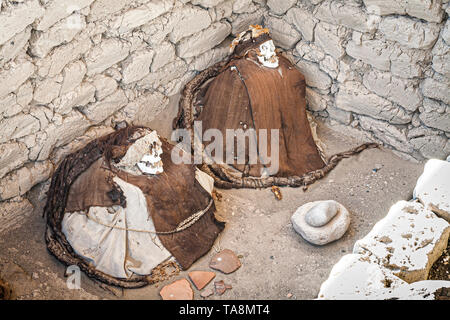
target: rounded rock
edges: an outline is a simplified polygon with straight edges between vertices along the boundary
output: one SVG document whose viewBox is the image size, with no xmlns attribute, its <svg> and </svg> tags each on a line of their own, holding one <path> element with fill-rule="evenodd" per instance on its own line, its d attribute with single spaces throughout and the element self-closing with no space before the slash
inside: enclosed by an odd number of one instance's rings
<svg viewBox="0 0 450 320">
<path fill-rule="evenodd" d="M 325 225 L 339 212 L 340 206 L 336 201 L 332 200 L 326 201 L 321 201 L 308 210 L 305 216 L 305 221 L 311 226 L 316 227 L 320 227 Z"/>
<path fill-rule="evenodd" d="M 298 208 L 291 218 L 291 221 L 296 232 L 300 234 L 304 239 L 313 244 L 318 245 L 323 245 L 339 239 L 345 234 L 350 224 L 350 213 L 343 205 L 336 202 L 339 208 L 336 214 L 324 225 L 317 227 L 310 225 L 306 220 L 306 216 L 308 212 L 315 207 L 318 208 L 326 208 L 326 205 L 318 205 L 320 204 L 330 202 L 328 201 L 316 201 L 307 203 Z M 324 212 L 319 215 L 325 218 L 327 216 Z M 323 220 L 319 222 L 315 221 L 316 224 L 320 224 Z M 317 213 L 315 208 L 313 212 Z"/>
</svg>

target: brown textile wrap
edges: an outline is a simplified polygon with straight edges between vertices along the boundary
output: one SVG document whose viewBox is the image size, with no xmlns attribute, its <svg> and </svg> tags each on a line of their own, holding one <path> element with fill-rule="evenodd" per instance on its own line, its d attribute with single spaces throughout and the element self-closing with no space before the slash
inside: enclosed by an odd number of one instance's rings
<svg viewBox="0 0 450 320">
<path fill-rule="evenodd" d="M 148 207 L 157 232 L 173 230 L 181 222 L 196 212 L 204 209 L 209 203 L 211 197 L 200 185 L 195 178 L 195 166 L 188 164 L 176 165 L 172 163 L 170 154 L 174 147 L 162 138 L 164 173 L 154 176 L 135 176 L 115 169 L 110 163 L 114 150 L 121 146 L 126 148 L 132 143 L 129 139 L 139 127 L 126 127 L 102 138 L 95 140 L 82 149 L 66 157 L 53 175 L 44 212 L 47 217 L 47 225 L 46 240 L 48 249 L 61 261 L 67 265 L 77 265 L 89 276 L 106 283 L 127 288 L 141 287 L 158 281 L 152 276 L 141 276 L 135 275 L 129 279 L 117 279 L 97 270 L 80 256 L 75 253 L 61 230 L 61 225 L 65 212 L 70 212 L 65 205 L 70 204 L 72 209 L 84 210 L 94 205 L 103 204 L 108 206 L 117 203 L 111 199 L 109 192 L 116 187 L 111 182 L 112 175 L 117 174 L 120 178 L 141 188 L 146 197 Z M 172 254 L 184 269 L 189 268 L 194 261 L 208 252 L 219 234 L 224 229 L 224 223 L 217 221 L 214 216 L 215 206 L 211 207 L 197 222 L 185 230 L 172 234 L 159 236 L 162 243 Z M 86 199 L 80 200 L 76 193 L 87 186 L 88 190 L 80 191 L 88 195 Z M 96 183 L 91 186 L 87 183 L 98 178 Z"/>
<path fill-rule="evenodd" d="M 243 129 L 243 123 L 257 131 L 264 129 L 268 129 L 268 148 L 270 148 L 270 129 L 280 129 L 279 162 L 279 172 L 269 177 L 261 177 L 261 163 L 246 166 L 236 164 L 202 164 L 201 169 L 213 177 L 218 188 L 263 188 L 275 185 L 296 187 L 309 185 L 323 177 L 343 159 L 369 148 L 378 147 L 376 143 L 365 143 L 351 150 L 333 155 L 324 162 L 319 153 L 312 136 L 306 113 L 305 88 L 305 78 L 289 60 L 279 54 L 279 68 L 271 69 L 258 64 L 253 50 L 242 56 L 233 55 L 227 60 L 217 63 L 199 74 L 185 86 L 180 102 L 178 116 L 174 119 L 173 128 L 189 128 L 193 137 L 193 124 L 195 120 L 202 120 L 202 131 L 212 128 L 219 129 L 224 134 L 226 129 Z M 246 153 L 248 156 L 248 144 L 246 144 Z"/>
<path fill-rule="evenodd" d="M 223 72 L 216 77 L 209 87 L 202 102 L 204 108 L 197 119 L 202 121 L 204 131 L 210 128 L 219 128 L 225 137 L 225 129 L 243 129 L 242 123 L 246 124 L 247 128 L 254 128 L 258 137 L 261 129 L 267 129 L 267 155 L 271 155 L 271 129 L 279 129 L 279 169 L 276 176 L 281 177 L 287 177 L 295 175 L 302 175 L 308 172 L 319 169 L 325 165 L 320 156 L 312 136 L 310 126 L 306 116 L 305 81 L 303 76 L 297 69 L 293 68 L 287 59 L 279 57 L 279 68 L 275 69 L 262 67 L 250 59 L 241 59 L 235 60 L 228 64 Z M 250 165 L 249 175 L 257 177 L 261 175 L 261 164 L 257 165 Z M 244 173 L 242 166 L 234 165 L 232 166 Z M 246 155 L 250 154 L 246 145 Z"/>
</svg>

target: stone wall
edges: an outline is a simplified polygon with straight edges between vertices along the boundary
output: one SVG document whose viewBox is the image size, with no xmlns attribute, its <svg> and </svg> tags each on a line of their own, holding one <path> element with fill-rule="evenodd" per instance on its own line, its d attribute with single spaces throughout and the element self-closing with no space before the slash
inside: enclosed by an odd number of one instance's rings
<svg viewBox="0 0 450 320">
<path fill-rule="evenodd" d="M 270 28 L 275 42 L 287 52 L 307 78 L 309 108 L 316 116 L 329 119 L 330 124 L 341 124 L 357 130 L 405 155 L 419 159 L 433 157 L 444 158 L 450 151 L 450 103 L 449 82 L 450 68 L 448 55 L 450 40 L 449 25 L 446 21 L 448 13 L 448 0 L 399 0 L 395 2 L 379 0 L 301 0 L 52 0 L 2 0 L 0 12 L 0 215 L 15 214 L 9 208 L 11 203 L 23 203 L 23 196 L 35 185 L 48 179 L 61 158 L 95 138 L 111 132 L 115 123 L 124 120 L 136 124 L 146 125 L 168 106 L 169 100 L 197 73 L 228 55 L 231 38 L 250 24 L 264 24 Z"/>
<path fill-rule="evenodd" d="M 271 30 L 278 45 L 290 52 L 298 67 L 306 75 L 308 107 L 316 116 L 327 118 L 329 123 L 354 128 L 372 140 L 378 141 L 391 148 L 401 156 L 421 160 L 425 158 L 445 158 L 450 152 L 450 89 L 450 24 L 447 19 L 450 10 L 448 0 L 331 0 L 283 1 L 267 0 L 269 10 L 264 22 Z"/>
</svg>

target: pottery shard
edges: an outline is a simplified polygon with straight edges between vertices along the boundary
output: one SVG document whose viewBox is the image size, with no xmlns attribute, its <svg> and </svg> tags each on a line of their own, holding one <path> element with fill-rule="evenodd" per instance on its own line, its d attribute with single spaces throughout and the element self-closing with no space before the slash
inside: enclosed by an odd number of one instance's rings
<svg viewBox="0 0 450 320">
<path fill-rule="evenodd" d="M 214 282 L 215 291 L 217 295 L 223 295 L 227 289 L 232 289 L 232 286 L 228 284 L 227 284 L 222 280 Z"/>
<path fill-rule="evenodd" d="M 163 300 L 194 300 L 194 294 L 189 282 L 185 279 L 181 279 L 174 282 L 168 285 L 164 286 L 160 292 L 160 294 Z"/>
<path fill-rule="evenodd" d="M 191 280 L 194 284 L 198 290 L 202 290 L 211 280 L 215 278 L 216 274 L 214 272 L 204 271 L 193 271 L 189 273 L 189 276 Z"/>
<path fill-rule="evenodd" d="M 228 249 L 224 249 L 213 257 L 210 263 L 210 267 L 213 269 L 218 270 L 226 274 L 227 274 L 231 273 L 235 271 L 241 266 L 241 262 L 240 261 L 234 252 Z"/>
</svg>

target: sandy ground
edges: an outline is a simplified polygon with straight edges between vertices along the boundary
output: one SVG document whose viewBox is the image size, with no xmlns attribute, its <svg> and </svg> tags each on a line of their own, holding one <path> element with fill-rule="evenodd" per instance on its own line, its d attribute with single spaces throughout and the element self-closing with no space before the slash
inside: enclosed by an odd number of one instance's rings
<svg viewBox="0 0 450 320">
<path fill-rule="evenodd" d="M 358 156 L 343 160 L 328 176 L 312 185 L 305 192 L 300 188 L 281 188 L 283 200 L 277 201 L 270 190 L 218 190 L 223 199 L 216 203 L 218 217 L 228 223 L 212 250 L 193 265 L 189 270 L 209 270 L 208 263 L 217 250 L 228 248 L 241 255 L 242 267 L 234 273 L 227 275 L 217 272 L 216 280 L 223 280 L 234 287 L 222 296 L 212 296 L 207 299 L 289 299 L 314 299 L 319 291 L 321 283 L 326 280 L 333 265 L 344 255 L 351 252 L 355 241 L 367 234 L 376 222 L 386 215 L 390 206 L 399 200 L 411 198 L 415 183 L 423 169 L 423 163 L 413 163 L 400 158 L 387 149 L 371 149 L 363 152 Z M 40 187 L 36 187 L 29 193 L 35 209 L 17 228 L 0 235 L 0 270 L 4 279 L 12 284 L 19 299 L 160 299 L 159 292 L 163 285 L 187 276 L 187 272 L 183 272 L 169 281 L 139 289 L 124 290 L 115 288 L 104 289 L 83 274 L 81 280 L 81 290 L 71 290 L 67 288 L 63 265 L 47 252 L 44 240 L 45 221 L 42 217 L 42 211 L 45 201 Z M 294 231 L 290 222 L 290 217 L 298 207 L 308 201 L 334 199 L 348 208 L 353 217 L 349 230 L 340 240 L 321 247 L 309 244 Z M 327 155 L 354 147 L 361 142 L 352 137 L 343 135 L 321 124 L 319 128 L 319 135 L 326 146 Z M 195 299 L 202 299 L 199 292 L 195 289 Z M 213 287 L 211 282 L 206 288 Z M 373 168 L 380 168 L 376 173 Z"/>
</svg>

